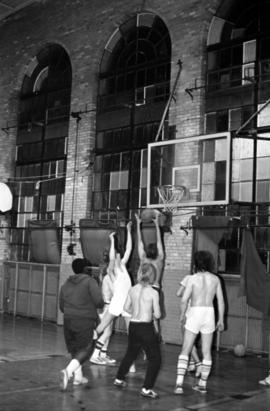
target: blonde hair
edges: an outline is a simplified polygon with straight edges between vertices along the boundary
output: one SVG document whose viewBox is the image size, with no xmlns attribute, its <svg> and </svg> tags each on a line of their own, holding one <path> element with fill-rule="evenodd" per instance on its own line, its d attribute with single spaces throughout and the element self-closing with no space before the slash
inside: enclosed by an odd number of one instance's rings
<svg viewBox="0 0 270 411">
<path fill-rule="evenodd" d="M 145 285 L 149 284 L 153 284 L 155 282 L 157 273 L 156 274 L 156 269 L 153 264 L 149 263 L 143 263 L 141 267 L 141 271 L 140 282 L 144 284 Z"/>
</svg>

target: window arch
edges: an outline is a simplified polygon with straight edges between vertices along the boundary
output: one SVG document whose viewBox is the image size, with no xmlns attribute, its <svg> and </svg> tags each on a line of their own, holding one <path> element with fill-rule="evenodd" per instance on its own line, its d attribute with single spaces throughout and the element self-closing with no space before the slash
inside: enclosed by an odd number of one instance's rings
<svg viewBox="0 0 270 411">
<path fill-rule="evenodd" d="M 96 146 L 97 160 L 95 166 L 95 181 L 93 197 L 93 207 L 94 213 L 97 217 L 114 218 L 117 209 L 119 214 L 127 218 L 130 212 L 146 205 L 146 144 L 154 140 L 162 114 L 169 96 L 170 84 L 171 54 L 171 42 L 168 30 L 162 19 L 151 13 L 140 13 L 122 24 L 111 36 L 105 47 L 100 66 L 97 120 L 97 131 Z"/>
<path fill-rule="evenodd" d="M 65 190 L 66 152 L 69 122 L 71 83 L 71 66 L 69 58 L 65 50 L 60 45 L 48 45 L 37 54 L 30 63 L 23 80 L 20 94 L 16 148 L 16 168 L 14 184 L 14 205 L 15 211 L 13 225 L 18 228 L 12 230 L 11 237 L 11 254 L 19 260 L 30 260 L 27 232 L 28 220 L 55 220 L 59 227 L 63 224 L 63 195 Z"/>
<path fill-rule="evenodd" d="M 269 237 L 267 232 L 270 198 L 270 174 L 269 170 L 270 156 L 270 24 L 270 0 L 260 0 L 255 2 L 251 0 L 229 0 L 223 2 L 216 15 L 211 22 L 208 35 L 207 48 L 208 59 L 207 63 L 205 131 L 207 134 L 231 130 L 232 138 L 231 183 L 230 187 L 232 208 L 239 205 L 239 215 L 245 213 L 247 218 L 253 219 L 256 212 L 256 222 L 255 237 L 262 256 L 269 247 Z M 231 261 L 235 260 L 229 271 L 237 272 L 239 260 L 240 245 L 239 240 L 239 231 L 232 242 L 225 242 L 224 248 L 229 248 L 226 252 L 232 255 Z"/>
</svg>

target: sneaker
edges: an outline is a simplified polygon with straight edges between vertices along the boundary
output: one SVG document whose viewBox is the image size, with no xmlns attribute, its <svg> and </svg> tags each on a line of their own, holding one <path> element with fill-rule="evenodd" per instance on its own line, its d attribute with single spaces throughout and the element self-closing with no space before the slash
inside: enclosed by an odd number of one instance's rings
<svg viewBox="0 0 270 411">
<path fill-rule="evenodd" d="M 182 386 L 176 386 L 174 390 L 174 394 L 179 395 L 183 394 L 183 390 Z"/>
<path fill-rule="evenodd" d="M 270 386 L 270 374 L 269 376 L 264 379 L 265 380 L 261 380 L 260 379 L 259 384 L 266 386 Z"/>
<path fill-rule="evenodd" d="M 76 386 L 86 384 L 88 383 L 88 379 L 86 377 L 82 377 L 79 379 L 74 379 L 73 384 L 74 385 Z"/>
<path fill-rule="evenodd" d="M 116 363 L 116 360 L 112 358 L 107 355 L 106 357 L 100 357 L 105 360 L 108 365 L 112 365 Z"/>
<path fill-rule="evenodd" d="M 129 373 L 135 373 L 136 371 L 136 369 L 135 364 L 132 364 L 129 369 Z"/>
<path fill-rule="evenodd" d="M 114 381 L 114 385 L 120 388 L 124 388 L 128 385 L 127 384 L 124 380 L 117 379 L 117 377 Z"/>
<path fill-rule="evenodd" d="M 196 385 L 192 387 L 192 389 L 203 394 L 207 393 L 206 387 L 202 387 L 198 385 Z"/>
<path fill-rule="evenodd" d="M 99 365 L 106 365 L 107 363 L 105 358 L 99 357 L 91 357 L 89 361 L 94 364 Z"/>
<path fill-rule="evenodd" d="M 145 397 L 152 398 L 157 398 L 158 396 L 158 394 L 157 393 L 150 389 L 148 389 L 142 388 L 140 394 Z"/>
<path fill-rule="evenodd" d="M 62 390 L 66 390 L 68 383 L 68 374 L 66 370 L 67 369 L 64 369 L 60 371 L 60 387 Z"/>
</svg>

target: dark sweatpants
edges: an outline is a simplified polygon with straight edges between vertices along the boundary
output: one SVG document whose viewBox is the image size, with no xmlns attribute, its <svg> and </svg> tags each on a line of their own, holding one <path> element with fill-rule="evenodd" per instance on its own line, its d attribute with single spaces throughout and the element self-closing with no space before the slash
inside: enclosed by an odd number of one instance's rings
<svg viewBox="0 0 270 411">
<path fill-rule="evenodd" d="M 93 331 L 96 325 L 96 321 L 87 318 L 73 317 L 64 317 L 64 333 L 65 341 L 67 348 L 68 352 L 71 354 L 72 358 L 76 358 L 81 364 L 89 358 L 91 354 L 93 347 Z"/>
<path fill-rule="evenodd" d="M 137 357 L 142 348 L 145 351 L 148 362 L 143 388 L 149 389 L 153 388 L 161 365 L 161 355 L 158 335 L 156 333 L 153 323 L 139 322 L 133 322 L 131 321 L 129 326 L 128 339 L 128 345 L 126 353 L 120 365 L 117 375 L 117 379 L 123 380 L 128 372 L 130 367 Z"/>
</svg>

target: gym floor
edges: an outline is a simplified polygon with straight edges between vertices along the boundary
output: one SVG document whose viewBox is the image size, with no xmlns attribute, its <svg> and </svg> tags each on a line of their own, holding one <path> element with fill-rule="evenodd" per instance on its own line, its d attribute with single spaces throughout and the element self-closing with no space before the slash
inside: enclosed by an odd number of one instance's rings
<svg viewBox="0 0 270 411">
<path fill-rule="evenodd" d="M 107 366 L 95 365 L 88 363 L 84 365 L 84 373 L 90 381 L 87 385 L 75 387 L 70 383 L 65 393 L 60 390 L 58 378 L 60 370 L 65 367 L 69 359 L 65 347 L 62 328 L 52 323 L 42 323 L 38 320 L 12 316 L 1 314 L 0 319 L 0 411 L 55 411 L 83 411 L 128 410 L 132 411 L 141 410 L 180 411 L 184 410 L 203 411 L 233 411 L 237 410 L 246 411 L 270 411 L 270 388 L 259 385 L 257 381 L 266 377 L 268 370 L 268 359 L 266 355 L 248 354 L 244 357 L 235 357 L 232 351 L 221 349 L 218 353 L 213 352 L 213 369 L 209 379 L 207 394 L 197 393 L 191 389 L 195 379 L 191 373 L 185 377 L 184 394 L 177 396 L 173 394 L 176 374 L 176 363 L 181 346 L 162 344 L 163 364 L 154 389 L 160 394 L 158 399 L 143 398 L 139 394 L 145 371 L 145 362 L 141 356 L 136 363 L 137 372 L 127 376 L 128 387 L 124 389 L 114 387 L 113 382 L 118 366 Z M 111 340 L 109 354 L 119 362 L 125 352 L 127 337 L 123 334 L 114 334 Z"/>
</svg>

